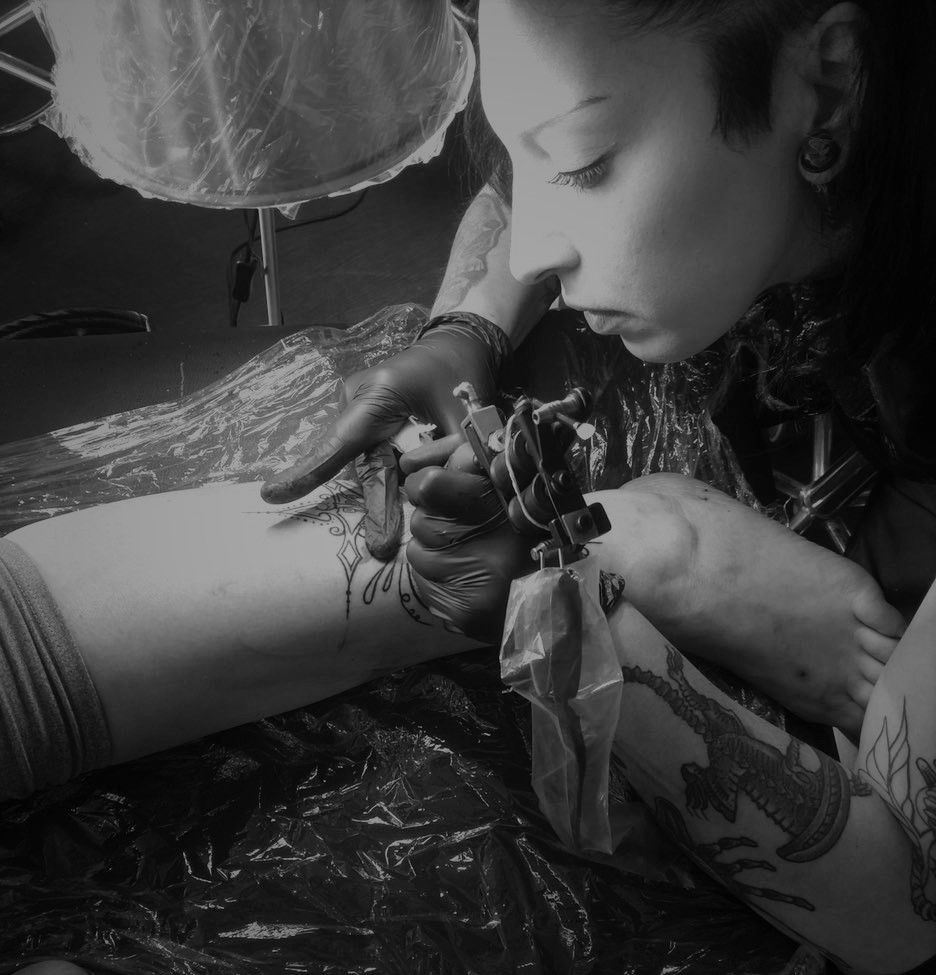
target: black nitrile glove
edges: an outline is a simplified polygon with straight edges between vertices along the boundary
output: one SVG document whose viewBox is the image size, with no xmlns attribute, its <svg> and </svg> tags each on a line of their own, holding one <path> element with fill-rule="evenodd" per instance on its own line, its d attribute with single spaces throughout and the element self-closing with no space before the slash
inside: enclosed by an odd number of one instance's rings
<svg viewBox="0 0 936 975">
<path fill-rule="evenodd" d="M 407 477 L 405 492 L 415 509 L 410 523 L 413 537 L 405 550 L 418 593 L 433 614 L 448 621 L 455 629 L 483 642 L 495 644 L 500 640 L 512 580 L 535 569 L 530 553 L 533 542 L 529 535 L 518 534 L 511 526 L 491 480 L 479 469 L 467 444 L 454 453 L 445 468 L 427 467 Z"/>
<path fill-rule="evenodd" d="M 357 469 L 362 482 L 368 513 L 366 544 L 373 554 L 382 559 L 392 558 L 399 545 L 400 518 L 395 482 L 391 473 L 387 442 L 411 416 L 436 424 L 444 437 L 403 456 L 400 467 L 407 473 L 424 465 L 443 463 L 463 438 L 459 426 L 465 415 L 463 404 L 453 397 L 453 389 L 462 382 L 472 382 L 482 402 L 493 402 L 500 381 L 512 356 L 509 342 L 503 330 L 480 316 L 458 312 L 434 318 L 413 345 L 374 367 L 356 372 L 345 380 L 342 395 L 343 410 L 310 454 L 287 470 L 269 479 L 260 491 L 263 499 L 274 504 L 297 500 L 337 474 L 351 460 L 365 454 Z"/>
<path fill-rule="evenodd" d="M 500 641 L 512 581 L 536 569 L 530 550 L 550 534 L 545 527 L 556 515 L 535 482 L 543 481 L 519 431 L 491 462 L 491 477 L 485 476 L 469 444 L 463 443 L 450 457 L 445 468 L 427 467 L 407 477 L 406 493 L 415 509 L 411 521 L 412 539 L 407 547 L 407 557 L 419 595 L 435 614 L 465 634 L 490 644 Z M 557 422 L 544 431 L 564 454 L 576 436 L 569 427 Z M 506 512 L 499 493 L 509 502 Z"/>
</svg>

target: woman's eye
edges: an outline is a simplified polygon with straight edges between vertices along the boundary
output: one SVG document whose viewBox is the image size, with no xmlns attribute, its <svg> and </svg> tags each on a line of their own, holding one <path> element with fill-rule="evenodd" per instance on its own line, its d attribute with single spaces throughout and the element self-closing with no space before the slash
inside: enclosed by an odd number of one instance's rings
<svg viewBox="0 0 936 975">
<path fill-rule="evenodd" d="M 600 181 L 607 171 L 609 156 L 605 155 L 595 162 L 581 169 L 568 172 L 560 172 L 550 178 L 546 182 L 552 185 L 568 186 L 581 190 L 592 188 Z"/>
</svg>

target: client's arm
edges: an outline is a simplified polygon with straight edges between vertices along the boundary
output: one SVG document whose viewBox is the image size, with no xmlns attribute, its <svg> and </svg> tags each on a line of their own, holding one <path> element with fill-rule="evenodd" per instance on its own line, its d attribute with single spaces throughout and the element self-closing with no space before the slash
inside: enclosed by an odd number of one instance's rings
<svg viewBox="0 0 936 975">
<path fill-rule="evenodd" d="M 355 487 L 332 481 L 301 501 L 284 508 L 262 503 L 257 484 L 225 485 L 151 496 L 104 505 L 30 525 L 7 536 L 35 561 L 81 652 L 101 698 L 113 738 L 113 761 L 119 762 L 333 695 L 389 670 L 478 646 L 476 642 L 446 631 L 416 598 L 402 552 L 389 564 L 372 559 L 363 544 L 363 506 Z"/>
<path fill-rule="evenodd" d="M 626 766 L 628 778 L 673 837 L 725 887 L 790 935 L 816 944 L 846 972 L 902 973 L 928 959 L 926 970 L 931 972 L 936 943 L 936 726 L 932 691 L 936 684 L 936 586 L 914 618 L 874 688 L 864 722 L 857 765 L 849 767 L 812 748 L 742 708 L 712 684 L 627 602 L 616 608 L 609 619 L 621 661 L 624 684 L 613 750 Z"/>
</svg>

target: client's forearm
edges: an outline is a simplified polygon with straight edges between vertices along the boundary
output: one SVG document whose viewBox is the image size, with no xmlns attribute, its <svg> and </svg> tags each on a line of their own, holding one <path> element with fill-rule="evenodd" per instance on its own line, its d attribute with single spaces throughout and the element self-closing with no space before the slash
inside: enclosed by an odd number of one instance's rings
<svg viewBox="0 0 936 975">
<path fill-rule="evenodd" d="M 792 936 L 814 943 L 849 971 L 903 973 L 936 951 L 933 911 L 934 867 L 924 854 L 933 847 L 931 830 L 925 829 L 927 774 L 910 776 L 911 746 L 898 742 L 899 706 L 887 739 L 857 771 L 844 766 L 742 708 L 716 688 L 625 602 L 609 618 L 622 665 L 624 683 L 614 750 L 626 767 L 628 778 L 676 841 L 727 888 Z M 919 832 L 904 827 L 918 789 L 920 798 Z M 911 730 L 925 725 L 932 706 L 918 711 Z M 932 755 L 931 739 L 924 736 L 913 754 Z M 885 781 L 903 793 L 896 802 L 881 785 Z M 883 736 L 877 717 L 869 741 Z"/>
<path fill-rule="evenodd" d="M 361 683 L 382 672 L 477 645 L 444 629 L 417 599 L 402 552 L 386 565 L 370 557 L 363 543 L 363 510 L 356 487 L 333 481 L 299 503 L 277 508 L 260 501 L 258 484 L 226 485 L 147 497 L 105 505 L 31 525 L 8 536 L 34 559 L 77 643 L 102 700 L 114 742 L 115 762 L 317 700 Z"/>
</svg>

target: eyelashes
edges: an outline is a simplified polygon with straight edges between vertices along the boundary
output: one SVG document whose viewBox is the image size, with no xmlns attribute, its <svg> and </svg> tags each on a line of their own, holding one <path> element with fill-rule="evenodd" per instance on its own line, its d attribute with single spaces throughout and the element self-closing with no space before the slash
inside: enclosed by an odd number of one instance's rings
<svg viewBox="0 0 936 975">
<path fill-rule="evenodd" d="M 580 190 L 590 189 L 598 184 L 605 175 L 608 169 L 611 154 L 606 154 L 585 168 L 569 172 L 560 172 L 545 181 L 551 185 L 570 187 Z"/>
</svg>

